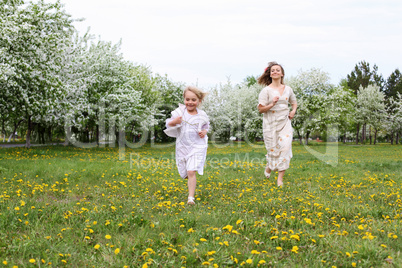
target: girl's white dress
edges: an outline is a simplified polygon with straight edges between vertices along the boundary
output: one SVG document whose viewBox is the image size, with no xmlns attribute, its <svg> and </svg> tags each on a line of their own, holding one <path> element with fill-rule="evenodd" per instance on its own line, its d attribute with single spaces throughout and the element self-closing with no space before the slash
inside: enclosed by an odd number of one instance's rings
<svg viewBox="0 0 402 268">
<path fill-rule="evenodd" d="M 289 168 L 290 159 L 292 158 L 292 150 L 293 130 L 289 117 L 289 104 L 297 103 L 295 95 L 291 87 L 287 86 L 286 85 L 282 95 L 280 95 L 279 91 L 268 86 L 263 88 L 259 95 L 259 104 L 266 106 L 272 103 L 272 101 L 275 96 L 279 96 L 279 99 L 275 106 L 263 114 L 263 133 L 264 141 L 267 152 L 266 158 L 267 156 L 268 167 L 273 171 L 281 171 Z"/>
<path fill-rule="evenodd" d="M 206 113 L 202 110 L 197 108 L 197 115 L 190 115 L 187 111 L 184 105 L 180 104 L 178 108 L 172 112 L 172 117 L 166 120 L 166 128 L 165 133 L 172 137 L 176 137 L 176 163 L 179 173 L 182 178 L 187 178 L 187 171 L 197 171 L 199 175 L 203 175 L 203 171 L 206 158 L 208 143 L 208 138 L 206 134 L 204 138 L 199 138 L 198 132 L 202 130 L 209 130 L 209 119 Z M 182 116 L 182 122 L 179 126 L 169 127 L 169 122 L 179 116 Z M 175 131 L 174 135 L 170 135 L 170 131 Z"/>
</svg>

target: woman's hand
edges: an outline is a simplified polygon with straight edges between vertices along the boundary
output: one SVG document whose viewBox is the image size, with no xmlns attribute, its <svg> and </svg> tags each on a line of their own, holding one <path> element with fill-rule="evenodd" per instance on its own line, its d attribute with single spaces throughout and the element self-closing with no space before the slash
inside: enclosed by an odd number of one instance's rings
<svg viewBox="0 0 402 268">
<path fill-rule="evenodd" d="M 200 138 L 204 138 L 207 133 L 207 130 L 200 130 L 202 131 L 198 132 Z"/>
<path fill-rule="evenodd" d="M 293 119 L 295 115 L 295 111 L 292 111 L 290 112 L 288 117 L 290 118 L 288 119 Z"/>
<path fill-rule="evenodd" d="M 277 101 L 278 103 L 279 97 L 280 96 L 275 96 L 273 99 L 273 105 L 276 105 Z"/>
</svg>

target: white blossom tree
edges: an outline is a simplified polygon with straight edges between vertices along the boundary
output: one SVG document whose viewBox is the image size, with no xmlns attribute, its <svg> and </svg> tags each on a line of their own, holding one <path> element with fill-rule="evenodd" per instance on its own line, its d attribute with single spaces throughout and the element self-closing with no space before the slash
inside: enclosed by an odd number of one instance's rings
<svg viewBox="0 0 402 268">
<path fill-rule="evenodd" d="M 69 15 L 63 11 L 60 2 L 50 4 L 42 1 L 25 5 L 16 1 L 1 1 L 0 6 L 0 42 L 1 52 L 0 65 L 5 66 L 10 71 L 6 73 L 2 72 L 2 106 L 6 101 L 12 108 L 7 110 L 12 118 L 19 120 L 24 119 L 27 124 L 26 146 L 30 147 L 31 133 L 35 123 L 47 115 L 50 110 L 54 109 L 54 104 L 60 101 L 59 96 L 63 96 L 63 87 L 59 75 L 62 66 L 59 60 L 64 49 L 70 41 L 73 30 L 72 21 Z"/>
<path fill-rule="evenodd" d="M 115 136 L 115 133 L 120 130 L 125 130 L 130 121 L 141 119 L 141 112 L 144 108 L 141 97 L 141 92 L 133 88 L 134 80 L 134 76 L 133 71 L 135 67 L 132 63 L 124 60 L 123 56 L 119 53 L 121 44 L 119 43 L 114 45 L 110 42 L 98 41 L 85 46 L 76 46 L 81 48 L 72 65 L 73 70 L 72 75 L 76 75 L 78 79 L 67 78 L 67 83 L 69 86 L 69 93 L 66 97 L 67 109 L 65 114 L 66 118 L 65 122 L 66 130 L 69 130 L 68 138 L 74 140 L 69 129 L 73 127 L 80 135 L 80 141 L 90 142 L 89 133 L 96 139 L 96 143 L 89 146 L 94 146 L 99 144 L 100 135 L 107 133 L 111 136 Z"/>
<path fill-rule="evenodd" d="M 305 144 L 308 144 L 308 140 L 311 133 L 315 132 L 323 132 L 327 126 L 333 123 L 333 116 L 329 116 L 332 105 L 330 101 L 329 95 L 334 86 L 329 83 L 330 79 L 327 73 L 313 67 L 312 69 L 305 71 L 300 70 L 296 77 L 291 77 L 288 81 L 289 86 L 291 86 L 296 96 L 298 107 L 296 115 L 292 122 L 292 124 L 298 135 L 301 144 L 301 137 L 305 136 Z"/>
<path fill-rule="evenodd" d="M 211 89 L 204 104 L 205 109 L 210 118 L 212 129 L 212 140 L 218 139 L 226 142 L 231 137 L 235 137 L 240 140 L 245 140 L 253 142 L 256 137 L 262 137 L 262 118 L 257 109 L 258 97 L 262 87 L 256 84 L 248 85 L 245 83 L 234 85 L 229 81 L 227 83 L 215 88 Z"/>
<path fill-rule="evenodd" d="M 384 119 L 384 127 L 389 136 L 390 136 L 391 144 L 393 144 L 394 140 L 394 135 L 395 137 L 395 141 L 397 145 L 399 142 L 400 135 L 402 131 L 402 98 L 401 94 L 397 91 L 395 98 L 391 96 L 388 100 L 389 104 L 386 109 L 387 113 L 386 117 Z"/>
<path fill-rule="evenodd" d="M 386 118 L 386 114 L 384 100 L 385 96 L 383 92 L 381 92 L 379 87 L 375 85 L 369 85 L 364 88 L 361 85 L 357 93 L 355 116 L 354 116 L 357 122 L 363 125 L 369 124 L 369 125 L 373 126 L 375 134 L 374 137 L 374 145 L 376 142 L 377 134 Z"/>
</svg>

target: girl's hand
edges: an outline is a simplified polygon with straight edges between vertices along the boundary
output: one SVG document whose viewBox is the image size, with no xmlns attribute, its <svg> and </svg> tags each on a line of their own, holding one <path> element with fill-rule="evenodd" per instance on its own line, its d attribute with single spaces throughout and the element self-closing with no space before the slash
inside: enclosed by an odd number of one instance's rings
<svg viewBox="0 0 402 268">
<path fill-rule="evenodd" d="M 204 138 L 207 133 L 207 130 L 203 130 L 199 132 L 198 133 L 200 138 Z"/>
<path fill-rule="evenodd" d="M 296 112 L 292 111 L 290 112 L 288 117 L 290 118 L 288 119 L 293 119 L 295 115 L 295 113 Z"/>
<path fill-rule="evenodd" d="M 178 125 L 176 124 L 181 124 L 182 122 L 182 117 L 180 116 L 178 117 L 177 117 L 171 121 L 170 121 L 169 125 L 172 126 L 172 127 Z"/>
</svg>

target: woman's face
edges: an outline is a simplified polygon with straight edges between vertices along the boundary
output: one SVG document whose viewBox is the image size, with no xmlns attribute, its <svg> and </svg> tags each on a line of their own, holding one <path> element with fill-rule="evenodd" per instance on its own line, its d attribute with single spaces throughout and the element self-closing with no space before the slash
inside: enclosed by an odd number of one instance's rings
<svg viewBox="0 0 402 268">
<path fill-rule="evenodd" d="M 282 68 L 278 65 L 273 65 L 271 68 L 270 76 L 272 79 L 276 79 L 280 78 L 279 79 L 283 77 Z"/>
</svg>

